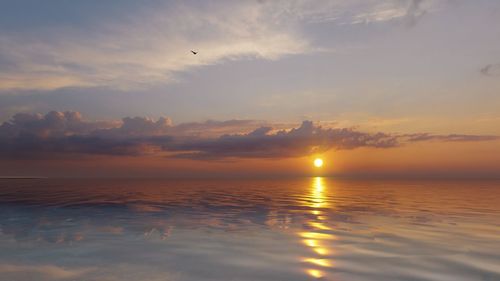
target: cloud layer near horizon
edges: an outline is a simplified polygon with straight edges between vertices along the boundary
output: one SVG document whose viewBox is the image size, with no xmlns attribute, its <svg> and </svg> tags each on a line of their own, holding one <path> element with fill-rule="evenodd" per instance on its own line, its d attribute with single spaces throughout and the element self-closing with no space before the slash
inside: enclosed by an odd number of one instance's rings
<svg viewBox="0 0 500 281">
<path fill-rule="evenodd" d="M 20 113 L 13 116 L 10 121 L 3 123 L 0 127 L 0 158 L 37 158 L 82 155 L 125 155 L 129 156 L 152 155 L 179 158 L 213 160 L 232 158 L 281 158 L 306 156 L 316 153 L 322 153 L 332 149 L 337 150 L 355 149 L 360 147 L 387 148 L 397 147 L 411 142 L 434 141 L 448 141 L 461 142 L 498 140 L 498 136 L 456 134 L 444 135 L 437 135 L 422 133 L 408 134 L 372 133 L 359 131 L 353 128 L 324 128 L 309 121 L 304 121 L 299 127 L 277 130 L 271 125 L 251 120 L 238 120 L 195 122 L 174 125 L 170 119 L 162 117 L 157 120 L 141 117 L 127 117 L 119 121 L 85 121 L 79 112 L 60 112 L 52 111 L 45 115 Z"/>
</svg>

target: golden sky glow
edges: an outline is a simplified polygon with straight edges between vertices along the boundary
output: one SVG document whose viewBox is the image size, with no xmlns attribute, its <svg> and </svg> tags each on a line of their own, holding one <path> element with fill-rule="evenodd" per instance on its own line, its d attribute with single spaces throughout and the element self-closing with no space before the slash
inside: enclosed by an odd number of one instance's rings
<svg viewBox="0 0 500 281">
<path fill-rule="evenodd" d="M 217 2 L 206 8 L 195 4 L 164 1 L 137 5 L 129 2 L 118 5 L 102 1 L 67 4 L 75 8 L 84 3 L 87 8 L 68 9 L 55 3 L 31 4 L 31 15 L 13 2 L 4 4 L 0 12 L 0 59 L 0 75 L 0 123 L 6 122 L 0 129 L 0 176 L 82 176 L 106 173 L 110 176 L 255 176 L 305 176 L 310 175 L 387 176 L 500 177 L 499 135 L 500 131 L 500 80 L 499 37 L 490 35 L 500 33 L 500 19 L 493 11 L 500 10 L 500 1 L 460 1 L 459 5 L 447 1 L 319 1 L 313 5 L 305 1 L 248 1 Z M 318 154 L 325 162 L 313 160 Z"/>
</svg>

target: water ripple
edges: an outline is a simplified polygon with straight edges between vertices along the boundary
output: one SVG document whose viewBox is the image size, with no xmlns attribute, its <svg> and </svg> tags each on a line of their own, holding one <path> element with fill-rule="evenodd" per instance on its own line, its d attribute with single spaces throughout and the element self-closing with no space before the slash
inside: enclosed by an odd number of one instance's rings
<svg viewBox="0 0 500 281">
<path fill-rule="evenodd" d="M 34 274 L 45 280 L 59 279 L 104 280 L 146 280 L 194 280 L 430 280 L 500 280 L 500 183 L 494 182 L 468 181 L 464 182 L 340 181 L 324 178 L 287 180 L 219 180 L 199 181 L 135 180 L 0 180 L 0 280 L 31 280 Z"/>
</svg>

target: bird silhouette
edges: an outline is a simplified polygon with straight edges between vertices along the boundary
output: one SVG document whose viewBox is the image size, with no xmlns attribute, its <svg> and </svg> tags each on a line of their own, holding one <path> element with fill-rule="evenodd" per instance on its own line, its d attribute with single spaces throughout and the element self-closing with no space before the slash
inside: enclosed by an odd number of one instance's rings
<svg viewBox="0 0 500 281">
<path fill-rule="evenodd" d="M 199 52 L 196 52 L 192 50 L 190 51 L 195 55 Z"/>
</svg>

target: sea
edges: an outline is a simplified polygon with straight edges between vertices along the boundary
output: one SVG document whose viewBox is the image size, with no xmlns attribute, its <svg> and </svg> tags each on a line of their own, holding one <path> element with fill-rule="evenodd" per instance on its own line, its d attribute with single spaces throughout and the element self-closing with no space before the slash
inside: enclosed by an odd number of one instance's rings
<svg viewBox="0 0 500 281">
<path fill-rule="evenodd" d="M 105 281 L 264 281 L 270 280 L 402 281 L 500 281 L 500 181 L 460 180 L 361 180 L 312 177 L 285 179 L 214 179 L 200 180 L 144 179 L 0 179 L 0 281 L 62 280 Z"/>
</svg>

